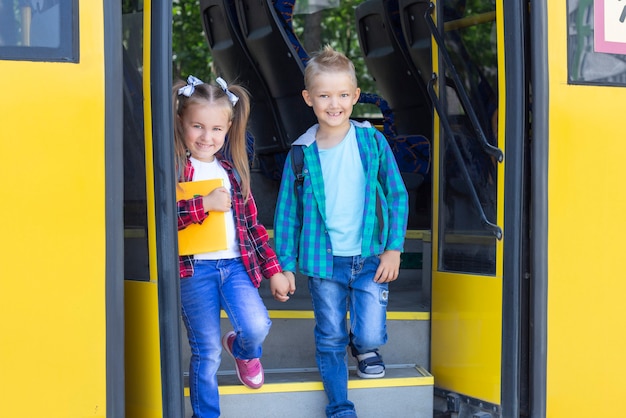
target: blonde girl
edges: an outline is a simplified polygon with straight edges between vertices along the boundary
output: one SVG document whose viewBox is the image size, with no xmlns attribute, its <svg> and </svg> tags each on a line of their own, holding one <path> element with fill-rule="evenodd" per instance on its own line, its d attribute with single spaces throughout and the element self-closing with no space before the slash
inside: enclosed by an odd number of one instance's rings
<svg viewBox="0 0 626 418">
<path fill-rule="evenodd" d="M 178 230 L 195 223 L 202 223 L 211 211 L 226 212 L 228 249 L 180 257 L 181 299 L 182 313 L 192 353 L 189 371 L 190 398 L 195 418 L 220 417 L 217 377 L 222 347 L 234 358 L 238 377 L 243 384 L 253 389 L 259 389 L 265 381 L 261 361 L 262 347 L 271 325 L 268 313 L 258 292 L 258 288 L 263 277 L 270 279 L 271 292 L 276 299 L 285 302 L 295 290 L 295 284 L 283 274 L 275 253 L 269 245 L 267 231 L 257 220 L 257 209 L 250 188 L 250 174 L 246 144 L 246 128 L 250 111 L 250 99 L 246 89 L 237 85 L 228 85 L 219 77 L 215 85 L 205 83 L 190 75 L 187 82 L 177 81 L 173 87 L 174 134 L 177 181 L 182 182 L 222 178 L 224 185 L 208 194 L 177 202 Z M 220 313 L 222 309 L 226 312 L 234 329 L 220 338 Z"/>
</svg>

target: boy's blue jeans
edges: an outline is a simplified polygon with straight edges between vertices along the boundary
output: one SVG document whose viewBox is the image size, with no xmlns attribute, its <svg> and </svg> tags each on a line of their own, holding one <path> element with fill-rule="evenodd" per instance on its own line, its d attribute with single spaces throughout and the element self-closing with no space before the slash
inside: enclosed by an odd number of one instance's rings
<svg viewBox="0 0 626 418">
<path fill-rule="evenodd" d="M 268 313 L 257 290 L 252 283 L 240 258 L 217 260 L 196 260 L 193 277 L 181 279 L 181 293 L 182 315 L 187 331 L 191 352 L 189 375 L 190 398 L 195 418 L 220 417 L 217 375 L 221 357 L 220 309 L 224 309 L 237 335 L 233 348 L 234 356 L 241 359 L 261 358 L 263 343 L 269 331 L 271 324 Z"/>
<path fill-rule="evenodd" d="M 316 346 L 316 359 L 329 404 L 326 408 L 326 414 L 328 418 L 356 417 L 354 404 L 348 400 L 348 372 L 346 348 L 350 343 L 359 355 L 376 350 L 387 341 L 386 322 L 386 311 L 388 300 L 388 283 L 374 283 L 373 278 L 380 261 L 378 256 L 364 257 L 359 256 L 343 257 L 334 256 L 333 261 L 333 279 L 324 279 L 309 277 L 309 288 L 311 293 L 316 325 L 314 331 Z M 350 333 L 347 328 L 346 313 L 349 308 L 350 314 Z"/>
</svg>

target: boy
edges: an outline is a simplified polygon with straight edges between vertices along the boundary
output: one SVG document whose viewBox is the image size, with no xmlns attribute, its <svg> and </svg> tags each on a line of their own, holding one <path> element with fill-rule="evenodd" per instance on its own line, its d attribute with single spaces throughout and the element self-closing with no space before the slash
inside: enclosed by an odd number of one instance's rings
<svg viewBox="0 0 626 418">
<path fill-rule="evenodd" d="M 349 119 L 360 94 L 353 64 L 347 57 L 328 46 L 310 60 L 305 70 L 305 89 L 302 93 L 305 102 L 312 107 L 319 122 L 294 142 L 294 146 L 303 146 L 303 183 L 297 184 L 290 157 L 286 159 L 275 216 L 275 243 L 280 263 L 292 283 L 297 262 L 302 273 L 307 275 L 316 323 L 315 329 L 316 359 L 329 403 L 326 408 L 327 417 L 356 417 L 354 404 L 348 400 L 348 376 L 346 346 L 350 347 L 358 362 L 357 374 L 363 378 L 379 378 L 385 375 L 385 367 L 377 348 L 386 342 L 386 309 L 388 298 L 388 283 L 398 278 L 408 214 L 408 196 L 393 155 L 385 137 L 368 123 L 360 124 Z M 349 306 L 350 312 L 350 333 L 347 329 L 346 314 Z"/>
</svg>

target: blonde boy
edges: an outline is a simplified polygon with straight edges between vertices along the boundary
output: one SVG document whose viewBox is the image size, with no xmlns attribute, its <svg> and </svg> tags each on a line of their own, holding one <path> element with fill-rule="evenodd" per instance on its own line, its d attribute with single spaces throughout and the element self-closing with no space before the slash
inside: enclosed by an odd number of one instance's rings
<svg viewBox="0 0 626 418">
<path fill-rule="evenodd" d="M 302 273 L 307 275 L 316 323 L 315 329 L 316 359 L 329 402 L 326 408 L 327 417 L 357 417 L 354 404 L 348 400 L 348 373 L 346 347 L 350 347 L 358 362 L 357 375 L 362 378 L 379 378 L 385 375 L 385 366 L 377 349 L 386 342 L 386 310 L 388 298 L 388 283 L 397 279 L 407 222 L 408 196 L 392 152 L 384 136 L 368 123 L 358 123 L 349 119 L 360 94 L 353 63 L 344 55 L 327 46 L 310 60 L 305 70 L 305 89 L 302 93 L 305 102 L 312 108 L 319 122 L 294 142 L 293 146 L 302 146 L 304 157 L 303 183 L 297 188 L 291 160 L 288 156 L 284 169 L 275 216 L 275 235 L 276 251 L 286 275 L 292 280 L 297 265 Z M 350 311 L 350 330 L 345 320 L 348 307 Z"/>
</svg>

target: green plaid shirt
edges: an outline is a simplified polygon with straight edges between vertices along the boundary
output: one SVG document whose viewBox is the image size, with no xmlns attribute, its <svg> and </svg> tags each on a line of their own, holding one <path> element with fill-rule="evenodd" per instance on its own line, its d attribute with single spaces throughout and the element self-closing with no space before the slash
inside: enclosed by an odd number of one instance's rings
<svg viewBox="0 0 626 418">
<path fill-rule="evenodd" d="M 295 141 L 293 145 L 304 145 L 304 180 L 301 190 L 295 189 L 295 177 L 290 156 L 286 158 L 277 204 L 274 223 L 276 252 L 283 270 L 296 272 L 296 262 L 302 274 L 323 278 L 331 278 L 333 274 L 333 257 L 332 244 L 326 228 L 326 211 L 323 178 L 315 135 L 317 124 Z M 352 122 L 355 126 L 356 137 L 366 180 L 364 210 L 362 222 L 362 257 L 379 255 L 386 250 L 403 250 L 408 216 L 408 195 L 393 154 L 383 134 L 366 124 Z M 375 204 L 378 196 L 381 205 Z M 382 213 L 377 214 L 377 206 Z"/>
</svg>

